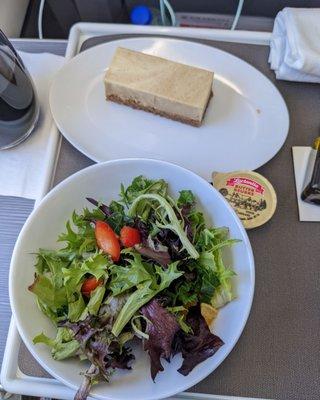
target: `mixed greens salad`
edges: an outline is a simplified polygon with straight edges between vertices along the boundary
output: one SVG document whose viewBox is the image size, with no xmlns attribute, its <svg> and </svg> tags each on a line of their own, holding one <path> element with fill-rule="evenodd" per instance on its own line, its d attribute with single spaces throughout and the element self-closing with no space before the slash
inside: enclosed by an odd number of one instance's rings
<svg viewBox="0 0 320 400">
<path fill-rule="evenodd" d="M 185 376 L 198 364 L 214 354 L 223 344 L 222 340 L 210 332 L 209 328 L 220 307 L 232 300 L 231 281 L 234 272 L 223 264 L 221 249 L 238 241 L 228 238 L 228 228 L 207 227 L 202 213 L 195 208 L 196 199 L 190 190 L 182 190 L 177 200 L 168 195 L 168 184 L 163 180 L 151 180 L 139 175 L 127 188 L 121 186 L 120 200 L 111 202 L 108 206 L 91 198 L 86 199 L 94 205 L 93 209 L 86 208 L 79 214 L 74 212 L 71 219 L 66 225 L 66 232 L 59 236 L 58 241 L 66 244 L 61 250 L 50 250 L 40 249 L 37 255 L 35 279 L 28 289 L 36 295 L 38 306 L 57 328 L 56 338 L 50 338 L 42 332 L 34 338 L 34 343 L 44 343 L 50 347 L 54 359 L 61 360 L 76 356 L 92 364 L 85 374 L 83 383 L 76 395 L 76 399 L 86 399 L 92 384 L 101 380 L 108 380 L 115 369 L 130 369 L 134 358 L 130 348 L 130 341 L 135 337 L 141 339 L 143 347 L 150 357 L 152 380 L 162 368 L 161 357 L 169 360 L 177 353 L 182 352 L 183 362 L 178 371 Z"/>
</svg>

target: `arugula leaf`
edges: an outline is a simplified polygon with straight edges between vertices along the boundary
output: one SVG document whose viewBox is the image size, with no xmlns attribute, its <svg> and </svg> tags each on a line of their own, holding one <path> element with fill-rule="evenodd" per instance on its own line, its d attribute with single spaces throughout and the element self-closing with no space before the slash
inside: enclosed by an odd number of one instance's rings
<svg viewBox="0 0 320 400">
<path fill-rule="evenodd" d="M 155 269 L 156 274 L 152 280 L 145 281 L 143 284 L 139 284 L 136 291 L 131 294 L 119 314 L 112 328 L 112 332 L 115 336 L 119 335 L 125 326 L 136 312 L 144 305 L 160 292 L 169 286 L 172 282 L 184 273 L 177 270 L 178 262 L 168 264 L 168 269 L 164 270 L 160 267 L 156 266 Z"/>
<path fill-rule="evenodd" d="M 132 293 L 123 307 L 120 312 L 114 324 L 112 329 L 112 333 L 116 336 L 120 334 L 125 326 L 130 320 L 135 313 L 145 304 L 154 297 L 156 293 L 150 287 L 152 281 L 147 281 L 143 286 L 141 285 L 136 291 Z"/>
</svg>

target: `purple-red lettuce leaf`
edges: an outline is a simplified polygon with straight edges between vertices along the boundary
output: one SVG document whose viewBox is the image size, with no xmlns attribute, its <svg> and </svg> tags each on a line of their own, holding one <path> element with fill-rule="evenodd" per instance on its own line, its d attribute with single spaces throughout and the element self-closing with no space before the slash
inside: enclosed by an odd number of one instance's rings
<svg viewBox="0 0 320 400">
<path fill-rule="evenodd" d="M 155 262 L 163 266 L 163 267 L 167 267 L 167 265 L 171 263 L 171 259 L 169 254 L 168 251 L 164 251 L 152 249 L 151 247 L 143 245 L 136 245 L 135 248 L 139 254 L 146 258 L 147 259 Z"/>
<path fill-rule="evenodd" d="M 152 237 L 150 233 L 152 229 L 144 222 L 137 216 L 134 220 L 134 227 L 139 230 L 141 238 L 141 243 L 135 246 L 136 250 L 143 256 L 148 259 L 157 263 L 165 267 L 172 261 L 167 247 L 162 244 L 156 237 Z"/>
<path fill-rule="evenodd" d="M 99 368 L 99 374 L 108 380 L 110 373 L 110 369 L 117 368 L 130 369 L 129 364 L 134 358 L 129 349 L 122 344 L 121 337 L 115 338 L 110 331 L 107 330 L 105 325 L 101 323 L 100 319 L 101 318 L 89 315 L 84 320 L 75 322 L 66 321 L 58 325 L 69 328 L 73 333 L 74 338 L 79 342 L 82 351 L 93 365 Z"/>
<path fill-rule="evenodd" d="M 192 307 L 187 315 L 186 322 L 191 328 L 193 333 L 192 334 L 180 333 L 175 339 L 173 346 L 174 351 L 177 352 L 181 351 L 183 359 L 182 365 L 178 371 L 183 375 L 188 375 L 193 369 L 197 365 L 216 353 L 216 352 L 224 343 L 219 337 L 211 333 L 204 319 L 201 315 L 199 307 Z"/>
<path fill-rule="evenodd" d="M 187 252 L 182 249 L 182 244 L 178 236 L 172 231 L 168 229 L 160 229 L 160 230 L 156 236 L 156 239 L 164 246 L 168 248 L 168 252 L 173 261 L 178 260 L 179 260 L 187 256 Z"/>
<path fill-rule="evenodd" d="M 146 332 L 149 335 L 149 339 L 144 341 L 144 349 L 149 353 L 151 364 L 151 376 L 153 381 L 159 371 L 163 371 L 163 367 L 161 363 L 161 357 L 170 360 L 172 352 L 173 339 L 180 328 L 174 315 L 167 311 L 160 303 L 157 299 L 154 299 L 142 308 L 141 312 L 148 320 Z"/>
</svg>

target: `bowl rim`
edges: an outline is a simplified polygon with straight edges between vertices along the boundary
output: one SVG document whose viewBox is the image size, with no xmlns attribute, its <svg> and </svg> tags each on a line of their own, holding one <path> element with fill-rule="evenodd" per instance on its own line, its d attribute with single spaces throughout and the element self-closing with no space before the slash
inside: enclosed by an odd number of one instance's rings
<svg viewBox="0 0 320 400">
<path fill-rule="evenodd" d="M 38 363 L 51 375 L 56 379 L 72 389 L 76 390 L 79 388 L 54 371 L 38 355 L 34 347 L 25 334 L 21 321 L 16 312 L 16 302 L 14 296 L 14 282 L 13 277 L 20 251 L 20 245 L 24 238 L 25 233 L 36 217 L 39 211 L 47 202 L 72 181 L 78 177 L 98 168 L 105 168 L 106 166 L 142 162 L 151 163 L 159 166 L 163 165 L 175 168 L 183 172 L 190 174 L 202 184 L 206 184 L 210 189 L 215 191 L 218 196 L 225 204 L 229 212 L 232 216 L 243 237 L 242 241 L 246 248 L 249 262 L 248 267 L 250 271 L 250 279 L 251 283 L 248 295 L 249 301 L 242 320 L 241 326 L 232 343 L 229 343 L 230 349 L 219 361 L 213 370 L 209 368 L 204 375 L 202 374 L 200 380 L 197 376 L 186 384 L 165 393 L 163 396 L 153 395 L 143 398 L 143 400 L 156 400 L 173 396 L 178 393 L 186 390 L 204 379 L 216 369 L 229 355 L 237 343 L 246 325 L 251 309 L 254 296 L 255 284 L 255 265 L 253 253 L 250 241 L 246 231 L 237 214 L 219 191 L 203 178 L 188 169 L 167 161 L 145 158 L 127 158 L 123 159 L 116 159 L 94 164 L 80 170 L 66 178 L 48 192 L 40 201 L 36 203 L 35 207 L 28 217 L 21 230 L 16 241 L 12 255 L 9 272 L 9 295 L 11 310 L 20 336 L 28 350 Z M 90 396 L 102 400 L 108 400 L 118 399 L 118 397 L 111 397 L 90 392 Z"/>
</svg>

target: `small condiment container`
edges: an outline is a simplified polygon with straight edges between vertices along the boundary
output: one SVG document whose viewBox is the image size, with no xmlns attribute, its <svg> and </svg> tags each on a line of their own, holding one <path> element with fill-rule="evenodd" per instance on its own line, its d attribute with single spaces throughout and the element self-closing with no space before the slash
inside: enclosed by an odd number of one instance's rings
<svg viewBox="0 0 320 400">
<path fill-rule="evenodd" d="M 228 173 L 222 173 L 214 172 L 212 175 L 213 185 L 225 198 L 233 208 L 239 217 L 246 229 L 251 229 L 265 224 L 273 215 L 276 209 L 277 201 L 275 190 L 269 181 L 260 174 L 252 171 L 236 171 Z"/>
</svg>

